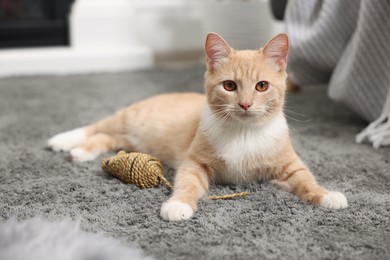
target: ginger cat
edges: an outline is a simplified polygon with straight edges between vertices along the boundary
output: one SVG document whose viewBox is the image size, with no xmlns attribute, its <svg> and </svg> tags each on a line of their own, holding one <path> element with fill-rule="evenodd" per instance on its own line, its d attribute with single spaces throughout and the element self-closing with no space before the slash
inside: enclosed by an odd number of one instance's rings
<svg viewBox="0 0 390 260">
<path fill-rule="evenodd" d="M 193 93 L 160 95 L 134 104 L 94 124 L 59 134 L 49 140 L 48 144 L 54 151 L 69 151 L 74 161 L 91 161 L 104 152 L 121 149 L 150 153 L 177 169 L 173 196 L 161 206 L 161 215 L 163 219 L 173 221 L 189 219 L 197 209 L 197 201 L 207 193 L 209 184 L 214 182 L 235 184 L 268 180 L 312 204 L 334 209 L 347 207 L 346 197 L 340 192 L 329 191 L 317 184 L 312 174 L 295 152 L 292 146 L 283 109 L 286 86 L 286 64 L 288 49 L 288 37 L 284 34 L 277 35 L 259 50 L 250 50 L 238 51 L 231 48 L 220 35 L 210 33 L 207 37 L 205 47 L 207 58 L 207 71 L 205 75 L 205 95 Z"/>
</svg>

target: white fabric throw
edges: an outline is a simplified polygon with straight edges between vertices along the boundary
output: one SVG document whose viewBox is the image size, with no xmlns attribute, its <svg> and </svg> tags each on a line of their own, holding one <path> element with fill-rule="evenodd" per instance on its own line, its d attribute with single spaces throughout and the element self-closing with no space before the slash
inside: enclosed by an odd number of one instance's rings
<svg viewBox="0 0 390 260">
<path fill-rule="evenodd" d="M 57 222 L 51 222 L 46 220 L 41 217 L 35 217 L 18 223 L 15 219 L 10 219 L 3 223 L 0 223 L 0 259 L 4 260 L 101 260 L 152 260 L 152 258 L 144 255 L 141 249 L 137 248 L 135 244 L 131 247 L 124 246 L 119 240 L 109 237 L 101 233 L 92 233 L 81 230 L 79 222 L 74 222 L 70 220 L 64 220 Z"/>
<path fill-rule="evenodd" d="M 343 103 L 363 118 L 372 123 L 355 138 L 358 143 L 367 140 L 371 142 L 375 148 L 386 145 L 390 145 L 390 12 L 390 0 L 346 0 L 342 1 L 328 0 L 290 0 L 286 12 L 287 31 L 290 38 L 289 75 L 294 83 L 301 85 L 323 83 L 329 83 L 328 95 L 334 100 Z"/>
<path fill-rule="evenodd" d="M 381 116 L 370 124 L 369 126 L 356 136 L 356 142 L 360 143 L 365 140 L 372 142 L 374 148 L 378 149 L 381 145 L 383 146 L 390 145 L 390 92 L 389 90 L 387 97 Z"/>
</svg>

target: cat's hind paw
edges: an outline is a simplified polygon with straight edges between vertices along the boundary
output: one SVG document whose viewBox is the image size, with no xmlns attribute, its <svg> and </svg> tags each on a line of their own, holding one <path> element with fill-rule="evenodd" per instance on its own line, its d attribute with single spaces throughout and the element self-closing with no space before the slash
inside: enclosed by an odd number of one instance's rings
<svg viewBox="0 0 390 260">
<path fill-rule="evenodd" d="M 169 200 L 163 204 L 161 208 L 161 216 L 164 220 L 173 221 L 187 220 L 188 219 L 193 215 L 194 211 L 190 205 L 186 203 L 181 202 L 177 200 Z"/>
<path fill-rule="evenodd" d="M 347 199 L 346 199 L 345 195 L 340 192 L 330 191 L 324 195 L 320 202 L 320 206 L 330 209 L 340 209 L 348 207 Z"/>
<path fill-rule="evenodd" d="M 85 149 L 78 147 L 74 148 L 70 151 L 70 154 L 72 161 L 81 162 L 91 161 L 95 159 L 99 156 L 100 153 L 96 152 L 90 152 L 85 150 Z"/>
<path fill-rule="evenodd" d="M 85 131 L 86 130 L 82 128 L 78 128 L 73 130 L 58 134 L 49 139 L 48 143 L 48 147 L 55 151 L 69 151 L 74 147 L 85 141 L 87 138 Z"/>
</svg>

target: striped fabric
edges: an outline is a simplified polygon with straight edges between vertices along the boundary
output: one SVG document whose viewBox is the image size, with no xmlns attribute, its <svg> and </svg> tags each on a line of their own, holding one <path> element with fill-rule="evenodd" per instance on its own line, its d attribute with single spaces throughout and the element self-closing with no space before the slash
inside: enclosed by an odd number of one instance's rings
<svg viewBox="0 0 390 260">
<path fill-rule="evenodd" d="M 324 83 L 329 84 L 328 95 L 334 100 L 343 103 L 367 121 L 371 122 L 381 117 L 382 134 L 381 141 L 376 143 L 377 147 L 390 143 L 390 86 L 390 0 L 290 0 L 287 7 L 286 14 L 287 31 L 290 39 L 289 68 L 289 75 L 294 83 L 301 85 Z M 367 138 L 374 143 L 369 134 L 357 139 L 361 141 Z"/>
</svg>

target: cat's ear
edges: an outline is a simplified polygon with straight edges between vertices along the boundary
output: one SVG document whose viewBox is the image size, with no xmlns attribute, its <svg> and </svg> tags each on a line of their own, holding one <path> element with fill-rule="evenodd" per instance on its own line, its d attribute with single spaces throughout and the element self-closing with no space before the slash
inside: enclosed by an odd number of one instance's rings
<svg viewBox="0 0 390 260">
<path fill-rule="evenodd" d="M 272 61 L 277 67 L 278 71 L 284 70 L 286 66 L 287 61 L 288 47 L 288 36 L 285 34 L 279 34 L 270 40 L 263 49 L 263 51 L 264 55 Z"/>
<path fill-rule="evenodd" d="M 231 47 L 230 47 L 222 37 L 215 33 L 209 33 L 207 36 L 205 45 L 205 49 L 207 57 L 207 66 L 209 70 L 213 70 L 217 65 L 222 63 L 224 59 L 228 57 L 228 56 L 232 51 Z"/>
</svg>

